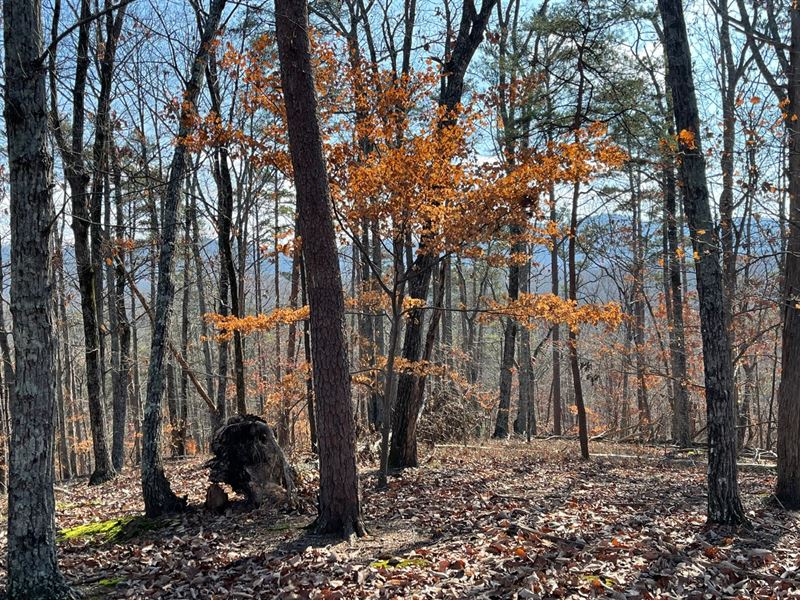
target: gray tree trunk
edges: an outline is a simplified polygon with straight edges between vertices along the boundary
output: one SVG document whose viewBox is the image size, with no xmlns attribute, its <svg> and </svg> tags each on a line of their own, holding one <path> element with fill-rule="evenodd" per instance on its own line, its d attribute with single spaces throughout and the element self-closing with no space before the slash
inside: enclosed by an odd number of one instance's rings
<svg viewBox="0 0 800 600">
<path fill-rule="evenodd" d="M 659 0 L 658 4 L 664 26 L 665 53 L 669 64 L 668 81 L 672 94 L 676 131 L 690 133 L 693 137 L 691 143 L 680 143 L 681 155 L 680 170 L 684 188 L 684 206 L 697 256 L 696 271 L 704 362 L 709 452 L 708 479 L 708 520 L 713 523 L 738 524 L 747 522 L 738 492 L 736 453 L 736 409 L 733 396 L 733 375 L 729 337 L 725 322 L 723 276 L 720 261 L 720 242 L 711 215 L 704 160 L 701 147 L 701 132 L 692 72 L 691 57 L 681 0 Z"/>
<path fill-rule="evenodd" d="M 3 5 L 5 74 L 4 107 L 9 168 L 11 239 L 11 309 L 14 322 L 13 334 L 16 354 L 15 396 L 10 407 L 12 421 L 9 468 L 7 594 L 10 599 L 40 600 L 66 598 L 70 595 L 57 563 L 55 540 L 53 465 L 56 390 L 52 292 L 55 286 L 50 243 L 55 219 L 52 197 L 52 159 L 48 145 L 48 114 L 45 88 L 46 72 L 41 63 L 42 45 L 41 6 L 39 0 L 4 0 Z"/>
<path fill-rule="evenodd" d="M 800 369 L 796 368 L 800 360 L 800 310 L 797 305 L 800 294 L 800 119 L 794 120 L 787 115 L 786 122 L 789 136 L 789 228 L 788 251 L 785 255 L 785 278 L 783 339 L 781 360 L 782 374 L 778 397 L 778 438 L 777 442 L 778 472 L 776 495 L 787 508 L 800 509 Z M 789 113 L 800 118 L 800 36 L 800 8 L 793 2 L 789 7 L 791 22 L 791 31 L 789 87 Z"/>
<path fill-rule="evenodd" d="M 186 164 L 186 146 L 184 140 L 189 131 L 188 111 L 194 109 L 204 80 L 205 68 L 211 43 L 217 31 L 226 0 L 212 0 L 183 96 L 184 102 L 180 117 L 180 124 L 164 200 L 158 269 L 158 282 L 148 375 L 143 428 L 142 455 L 142 484 L 146 515 L 153 517 L 182 510 L 186 503 L 185 499 L 180 499 L 173 493 L 164 472 L 160 448 L 162 416 L 162 399 L 164 384 L 164 360 L 167 347 L 167 335 L 174 296 L 173 261 L 178 223 L 178 207 Z"/>
</svg>

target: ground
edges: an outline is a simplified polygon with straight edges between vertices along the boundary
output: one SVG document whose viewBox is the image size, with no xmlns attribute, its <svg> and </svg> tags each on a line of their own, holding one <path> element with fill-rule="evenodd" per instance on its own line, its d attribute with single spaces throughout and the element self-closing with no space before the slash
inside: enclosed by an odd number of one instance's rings
<svg viewBox="0 0 800 600">
<path fill-rule="evenodd" d="M 375 492 L 376 474 L 369 464 L 362 468 L 364 510 L 369 536 L 350 544 L 311 535 L 303 528 L 313 519 L 313 510 L 288 513 L 266 508 L 248 512 L 236 508 L 223 515 L 211 515 L 201 508 L 207 474 L 200 459 L 167 462 L 168 474 L 178 494 L 188 494 L 192 511 L 160 523 L 143 520 L 137 471 L 129 467 L 117 480 L 91 489 L 82 479 L 57 486 L 60 561 L 67 578 L 89 598 L 501 598 L 767 598 L 800 597 L 800 526 L 797 516 L 768 501 L 774 478 L 768 470 L 745 470 L 740 477 L 743 499 L 754 528 L 741 530 L 705 526 L 704 468 L 701 463 L 666 461 L 664 449 L 594 444 L 592 450 L 602 455 L 587 463 L 577 460 L 577 442 L 539 439 L 531 443 L 496 443 L 480 447 L 439 446 L 422 467 L 391 479 L 389 489 Z M 313 464 L 299 466 L 307 506 L 314 506 Z M 5 526 L 1 527 L 0 553 L 5 559 Z M 5 586 L 5 571 L 0 569 L 0 596 Z"/>
</svg>

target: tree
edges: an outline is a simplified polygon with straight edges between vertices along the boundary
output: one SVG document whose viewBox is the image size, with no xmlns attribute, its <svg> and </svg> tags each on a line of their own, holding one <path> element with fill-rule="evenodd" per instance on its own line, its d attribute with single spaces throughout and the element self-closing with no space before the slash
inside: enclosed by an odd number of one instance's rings
<svg viewBox="0 0 800 600">
<path fill-rule="evenodd" d="M 778 475 L 775 495 L 786 508 L 795 509 L 800 508 L 800 373 L 796 367 L 800 358 L 800 310 L 798 300 L 800 296 L 800 108 L 800 6 L 795 2 L 787 2 L 786 9 L 789 15 L 789 41 L 781 39 L 774 3 L 769 3 L 763 31 L 758 30 L 747 9 L 744 0 L 738 0 L 741 24 L 748 38 L 757 66 L 778 102 L 785 125 L 788 155 L 787 167 L 789 206 L 788 231 L 788 251 L 785 255 L 782 306 L 782 325 L 781 379 L 778 395 Z M 761 45 L 766 40 L 786 77 L 786 84 L 782 85 L 771 69 L 773 63 L 765 57 Z"/>
<path fill-rule="evenodd" d="M 168 344 L 167 335 L 175 289 L 173 278 L 173 261 L 178 225 L 178 208 L 187 160 L 187 147 L 185 139 L 189 132 L 197 100 L 203 85 L 207 59 L 227 0 L 213 0 L 201 33 L 198 48 L 187 81 L 183 102 L 181 106 L 178 136 L 172 158 L 164 201 L 158 270 L 158 281 L 148 375 L 143 431 L 141 476 L 146 515 L 152 517 L 182 510 L 186 501 L 177 497 L 172 491 L 165 475 L 161 457 L 162 398 L 164 385 L 164 360 Z"/>
<path fill-rule="evenodd" d="M 98 312 L 102 302 L 97 297 L 99 268 L 90 243 L 90 228 L 96 238 L 96 228 L 92 226 L 92 219 L 98 217 L 96 210 L 90 210 L 89 200 L 99 201 L 99 195 L 89 193 L 88 187 L 90 175 L 84 161 L 86 109 L 86 88 L 90 59 L 89 40 L 92 23 L 90 0 L 81 0 L 80 7 L 72 103 L 71 138 L 68 145 L 63 125 L 58 114 L 56 99 L 57 90 L 55 58 L 60 2 L 54 6 L 53 47 L 49 53 L 51 112 L 55 126 L 55 138 L 61 153 L 65 175 L 70 188 L 72 209 L 72 226 L 83 323 L 86 378 L 94 461 L 94 469 L 90 478 L 90 484 L 99 484 L 111 479 L 116 475 L 106 439 L 103 375 L 101 356 L 101 341 Z M 103 57 L 103 75 L 99 103 L 102 108 L 111 92 L 111 74 L 115 44 L 113 35 L 110 47 Z M 104 128 L 101 124 L 95 131 L 95 158 L 104 152 Z M 102 177 L 98 163 L 94 171 L 94 186 L 99 185 L 98 178 Z"/>
<path fill-rule="evenodd" d="M 45 88 L 46 72 L 43 63 L 41 5 L 38 0 L 5 0 L 3 4 L 5 67 L 5 118 L 10 181 L 11 227 L 11 310 L 14 318 L 13 335 L 16 352 L 15 392 L 10 406 L 12 421 L 10 455 L 8 521 L 8 598 L 13 599 L 48 599 L 69 598 L 70 592 L 58 569 L 55 542 L 53 471 L 56 389 L 52 291 L 56 287 L 50 251 L 55 216 L 52 198 L 52 159 L 48 144 L 48 114 Z"/>
<path fill-rule="evenodd" d="M 439 126 L 446 127 L 451 124 L 458 105 L 462 100 L 466 71 L 482 40 L 493 9 L 497 0 L 483 0 L 478 11 L 473 0 L 464 0 L 460 22 L 452 47 L 448 48 L 444 65 L 439 104 L 446 112 Z M 413 374 L 401 374 L 398 381 L 396 401 L 393 415 L 391 447 L 388 464 L 393 468 L 417 467 L 417 455 L 416 432 L 421 406 L 414 398 L 421 398 L 424 388 L 418 392 L 416 379 Z M 412 299 L 426 301 L 434 268 L 438 260 L 438 254 L 425 250 L 425 243 L 422 239 L 419 253 L 410 269 L 408 292 Z M 415 362 L 419 360 L 423 349 L 423 312 L 419 308 L 410 314 L 405 331 L 402 356 L 407 361 Z"/>
<path fill-rule="evenodd" d="M 315 526 L 319 533 L 332 533 L 348 537 L 365 534 L 362 523 L 355 449 L 355 434 L 345 333 L 344 302 L 328 180 L 319 122 L 313 70 L 310 59 L 307 4 L 305 0 L 275 0 L 276 32 L 289 143 L 297 202 L 297 217 L 307 283 L 310 320 L 314 389 L 317 412 L 317 429 L 320 463 L 319 514 Z"/>
<path fill-rule="evenodd" d="M 723 280 L 720 262 L 720 241 L 711 216 L 704 160 L 700 142 L 700 122 L 693 80 L 690 49 L 681 0 L 659 0 L 658 4 L 664 27 L 664 48 L 668 63 L 667 80 L 672 93 L 672 102 L 678 141 L 681 178 L 684 190 L 683 198 L 695 255 L 704 363 L 708 437 L 708 520 L 713 523 L 740 524 L 747 522 L 738 492 L 736 453 L 736 414 L 733 393 L 733 375 L 729 334 L 725 321 Z"/>
</svg>

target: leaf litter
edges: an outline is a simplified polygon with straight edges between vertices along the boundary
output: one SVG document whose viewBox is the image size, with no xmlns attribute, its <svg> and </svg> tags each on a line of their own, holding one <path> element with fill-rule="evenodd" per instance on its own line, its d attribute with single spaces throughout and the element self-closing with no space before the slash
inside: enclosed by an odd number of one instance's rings
<svg viewBox="0 0 800 600">
<path fill-rule="evenodd" d="M 289 511 L 277 506 L 248 511 L 235 507 L 218 516 L 201 509 L 207 481 L 202 458 L 166 462 L 174 491 L 189 496 L 191 511 L 111 539 L 95 535 L 59 535 L 59 558 L 64 575 L 89 598 L 178 598 L 395 599 L 484 598 L 488 599 L 601 598 L 635 599 L 776 598 L 800 597 L 800 531 L 796 515 L 768 502 L 775 478 L 769 473 L 741 472 L 740 485 L 752 530 L 705 525 L 705 467 L 670 464 L 656 448 L 640 448 L 641 457 L 616 459 L 610 455 L 630 455 L 632 447 L 601 443 L 593 449 L 609 455 L 586 463 L 574 458 L 573 443 L 559 440 L 537 440 L 532 443 L 495 443 L 479 448 L 441 447 L 425 465 L 391 478 L 387 489 L 376 491 L 375 465 L 362 465 L 362 502 L 369 536 L 349 543 L 315 535 L 305 528 L 312 520 L 317 479 L 312 462 L 299 460 L 299 490 L 306 509 Z M 56 489 L 58 529 L 75 532 L 93 523 L 127 522 L 142 515 L 138 472 L 130 467 L 113 482 L 90 488 L 83 479 L 61 484 Z M 0 594 L 5 588 L 5 526 L 0 534 Z"/>
</svg>

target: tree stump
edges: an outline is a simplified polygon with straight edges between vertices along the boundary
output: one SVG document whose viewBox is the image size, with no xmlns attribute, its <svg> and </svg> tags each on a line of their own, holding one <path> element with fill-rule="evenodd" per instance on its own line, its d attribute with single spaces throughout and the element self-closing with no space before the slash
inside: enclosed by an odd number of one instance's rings
<svg viewBox="0 0 800 600">
<path fill-rule="evenodd" d="M 270 427 L 262 418 L 252 415 L 238 415 L 232 417 L 215 432 L 211 446 L 214 457 L 205 464 L 210 469 L 209 478 L 213 484 L 226 483 L 236 492 L 244 495 L 248 504 L 257 507 L 268 501 L 278 501 L 284 495 L 291 506 L 295 504 L 296 496 L 293 470 L 289 464 Z"/>
</svg>

